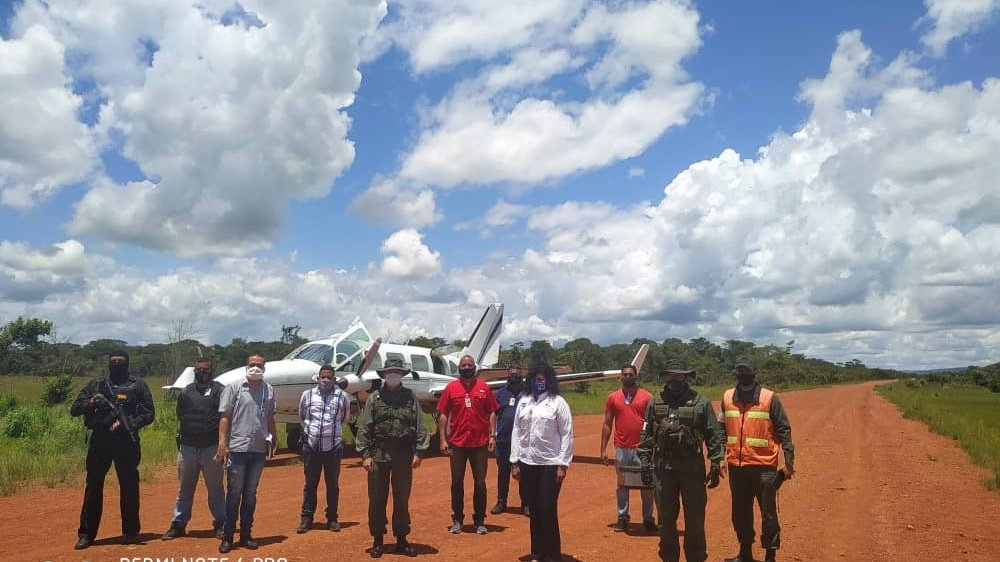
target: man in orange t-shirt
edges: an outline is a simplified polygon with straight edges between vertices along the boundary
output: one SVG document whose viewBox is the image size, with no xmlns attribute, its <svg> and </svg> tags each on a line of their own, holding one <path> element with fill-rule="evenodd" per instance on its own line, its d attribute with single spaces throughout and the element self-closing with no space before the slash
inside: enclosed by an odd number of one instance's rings
<svg viewBox="0 0 1000 562">
<path fill-rule="evenodd" d="M 452 522 L 448 532 L 461 533 L 464 516 L 464 481 L 466 464 L 471 465 L 474 484 L 473 503 L 473 521 L 476 533 L 487 534 L 485 520 L 487 496 L 486 477 L 489 454 L 495 450 L 495 433 L 497 404 L 493 392 L 486 383 L 477 377 L 478 369 L 473 358 L 467 354 L 459 360 L 459 379 L 451 382 L 446 386 L 438 402 L 440 447 L 442 454 L 450 455 L 451 483 Z"/>
<path fill-rule="evenodd" d="M 624 467 L 639 467 L 640 463 L 636 453 L 645 420 L 646 408 L 652 396 L 649 392 L 638 386 L 636 368 L 630 364 L 622 367 L 620 377 L 622 388 L 609 394 L 605 404 L 605 416 L 601 439 L 601 457 L 606 465 L 610 462 L 606 454 L 608 442 L 614 428 L 615 459 L 617 470 L 617 488 L 616 493 L 618 518 L 612 530 L 619 532 L 625 531 L 629 523 L 629 489 L 625 487 Z M 657 529 L 653 515 L 653 492 L 651 488 L 641 488 L 643 524 L 646 531 L 653 532 Z"/>
</svg>

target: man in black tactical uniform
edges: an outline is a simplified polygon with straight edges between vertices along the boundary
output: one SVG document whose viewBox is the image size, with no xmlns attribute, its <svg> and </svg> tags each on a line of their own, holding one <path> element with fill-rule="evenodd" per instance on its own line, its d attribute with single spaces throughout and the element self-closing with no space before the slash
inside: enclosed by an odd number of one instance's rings
<svg viewBox="0 0 1000 562">
<path fill-rule="evenodd" d="M 695 375 L 695 371 L 684 369 L 679 362 L 671 361 L 659 375 L 667 380 L 664 390 L 652 397 L 647 408 L 642 436 L 637 452 L 643 472 L 644 483 L 653 482 L 660 524 L 659 555 L 663 561 L 676 562 L 680 561 L 680 547 L 676 522 L 680 511 L 679 499 L 684 501 L 684 551 L 687 562 L 702 562 L 707 559 L 707 552 L 704 523 L 707 500 L 706 486 L 714 489 L 719 483 L 721 462 L 724 456 L 724 432 L 716 417 L 710 400 L 690 387 L 689 382 Z M 712 467 L 706 475 L 705 453 L 701 450 L 704 442 Z"/>
<path fill-rule="evenodd" d="M 123 543 L 130 544 L 138 542 L 140 529 L 139 510 L 139 479 L 138 466 L 141 454 L 138 430 L 154 421 L 154 407 L 149 387 L 145 381 L 130 374 L 128 353 L 119 349 L 109 355 L 109 376 L 91 380 L 80 392 L 71 406 L 70 413 L 74 416 L 83 416 L 85 425 L 91 432 L 86 462 L 87 475 L 76 549 L 84 549 L 90 546 L 97 535 L 103 508 L 103 492 L 106 475 L 113 461 L 120 487 L 120 506 L 122 521 Z"/>
<path fill-rule="evenodd" d="M 421 464 L 421 456 L 429 446 L 429 437 L 423 421 L 423 414 L 412 390 L 402 386 L 402 376 L 410 372 L 399 358 L 387 359 L 384 368 L 376 371 L 383 379 L 383 386 L 369 396 L 359 421 L 354 446 L 363 459 L 363 466 L 368 473 L 369 515 L 369 530 L 373 537 L 373 545 L 370 551 L 371 558 L 380 558 L 383 553 L 383 537 L 386 531 L 386 511 L 390 482 L 392 487 L 393 501 L 392 530 L 396 540 L 395 551 L 413 557 L 417 550 L 406 540 L 411 528 L 408 505 L 412 484 L 412 470 Z"/>
<path fill-rule="evenodd" d="M 193 500 L 200 473 L 203 474 L 216 538 L 223 538 L 226 511 L 223 481 L 224 466 L 214 458 L 218 448 L 219 404 L 224 385 L 214 380 L 214 369 L 211 359 L 199 358 L 194 366 L 195 380 L 184 388 L 177 397 L 176 414 L 179 426 L 177 434 L 179 490 L 170 527 L 162 536 L 162 540 L 169 540 L 186 535 L 186 525 L 191 519 Z"/>
</svg>

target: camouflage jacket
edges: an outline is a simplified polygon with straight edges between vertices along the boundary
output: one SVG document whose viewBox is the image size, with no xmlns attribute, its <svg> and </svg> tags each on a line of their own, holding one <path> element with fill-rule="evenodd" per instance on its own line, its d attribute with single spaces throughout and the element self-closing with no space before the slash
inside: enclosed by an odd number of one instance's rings
<svg viewBox="0 0 1000 562">
<path fill-rule="evenodd" d="M 391 460 L 393 454 L 420 454 L 429 447 L 429 437 L 424 423 L 422 411 L 411 389 L 401 387 L 393 392 L 383 387 L 368 397 L 358 423 L 358 432 L 355 438 L 355 446 L 358 453 L 364 458 L 372 458 L 379 463 Z"/>
<path fill-rule="evenodd" d="M 668 469 L 704 468 L 704 454 L 701 447 L 704 443 L 711 464 L 720 464 L 724 458 L 725 436 L 724 429 L 718 421 L 711 400 L 691 388 L 681 395 L 673 395 L 664 391 L 653 396 L 647 407 L 644 424 L 637 455 L 643 468 Z"/>
</svg>

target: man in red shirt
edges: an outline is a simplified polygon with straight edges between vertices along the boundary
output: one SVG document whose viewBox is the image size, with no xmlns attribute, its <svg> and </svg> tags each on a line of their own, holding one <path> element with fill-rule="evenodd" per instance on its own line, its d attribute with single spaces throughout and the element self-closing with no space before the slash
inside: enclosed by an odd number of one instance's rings
<svg viewBox="0 0 1000 562">
<path fill-rule="evenodd" d="M 605 452 L 614 426 L 614 441 L 617 472 L 617 488 L 616 493 L 618 518 L 612 530 L 619 532 L 627 530 L 629 522 L 629 489 L 625 487 L 623 467 L 639 467 L 640 463 L 636 453 L 645 420 L 645 412 L 652 395 L 637 385 L 637 370 L 631 365 L 622 366 L 620 377 L 622 388 L 609 394 L 605 404 L 605 416 L 601 439 L 601 456 L 606 465 L 610 462 Z M 641 488 L 643 524 L 646 531 L 652 532 L 657 530 L 653 515 L 653 492 L 651 488 Z"/>
<path fill-rule="evenodd" d="M 467 354 L 459 360 L 459 378 L 446 386 L 436 407 L 440 415 L 438 426 L 442 454 L 450 455 L 451 481 L 452 524 L 449 530 L 452 534 L 461 532 L 464 518 L 464 479 L 466 462 L 471 466 L 474 483 L 473 506 L 473 523 L 478 534 L 486 534 L 485 518 L 487 497 L 486 478 L 489 454 L 494 451 L 497 403 L 491 389 L 477 377 L 478 370 L 473 358 Z"/>
</svg>

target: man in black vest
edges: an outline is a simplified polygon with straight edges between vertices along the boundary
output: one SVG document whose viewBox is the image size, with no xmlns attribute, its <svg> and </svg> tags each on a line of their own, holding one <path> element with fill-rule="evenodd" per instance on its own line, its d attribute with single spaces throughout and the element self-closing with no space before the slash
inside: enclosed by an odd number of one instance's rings
<svg viewBox="0 0 1000 562">
<path fill-rule="evenodd" d="M 69 409 L 72 416 L 83 416 L 86 427 L 91 430 L 86 461 L 86 485 L 78 532 L 78 540 L 74 548 L 84 549 L 90 546 L 97 535 L 103 510 L 103 492 L 106 475 L 113 461 L 120 488 L 120 504 L 122 523 L 123 543 L 128 544 L 139 542 L 140 523 L 139 516 L 139 477 L 138 468 L 141 452 L 138 430 L 154 421 L 154 406 L 149 388 L 145 381 L 129 373 L 129 356 L 124 350 L 116 350 L 109 355 L 109 376 L 91 380 L 80 392 Z"/>
<path fill-rule="evenodd" d="M 186 535 L 186 525 L 190 521 L 194 496 L 200 472 L 204 475 L 208 504 L 213 517 L 213 527 L 217 538 L 222 538 L 225 515 L 225 494 L 223 486 L 224 467 L 214 459 L 218 447 L 219 403 L 223 387 L 221 383 L 214 381 L 214 369 L 210 359 L 200 357 L 194 367 L 195 381 L 184 388 L 177 397 L 176 414 L 179 425 L 177 436 L 178 444 L 178 454 L 177 461 L 180 486 L 170 527 L 162 536 L 163 541 Z"/>
</svg>

